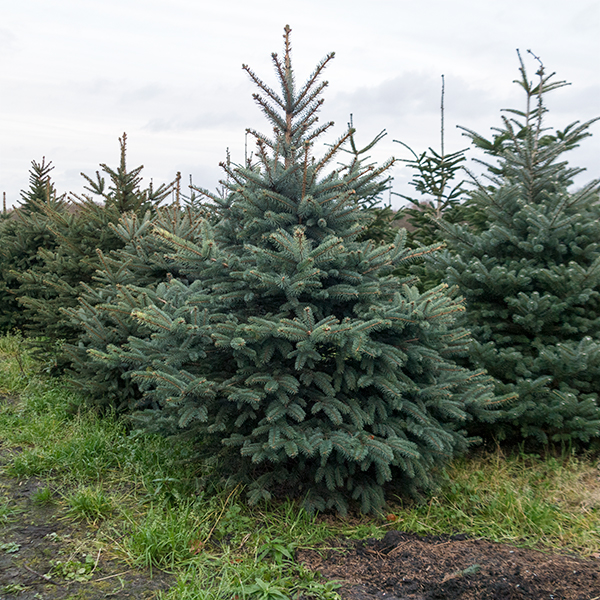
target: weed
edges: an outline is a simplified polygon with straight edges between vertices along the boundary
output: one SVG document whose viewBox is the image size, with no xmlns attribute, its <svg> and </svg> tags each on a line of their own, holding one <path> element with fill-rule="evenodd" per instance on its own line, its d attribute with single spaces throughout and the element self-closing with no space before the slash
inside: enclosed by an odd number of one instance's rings
<svg viewBox="0 0 600 600">
<path fill-rule="evenodd" d="M 8 594 L 19 594 L 24 591 L 27 590 L 27 587 L 19 584 L 10 584 L 3 586 L 1 589 L 3 593 Z"/>
<path fill-rule="evenodd" d="M 44 487 L 39 489 L 34 493 L 32 494 L 31 499 L 33 503 L 39 506 L 43 506 L 48 505 L 53 503 L 54 499 L 52 490 L 48 487 Z"/>
<path fill-rule="evenodd" d="M 203 561 L 197 561 L 189 564 L 179 572 L 177 582 L 168 592 L 164 592 L 159 595 L 159 600 L 218 600 L 224 598 L 234 599 L 232 584 L 236 582 L 236 576 L 232 569 L 228 568 L 227 564 L 223 561 L 211 565 Z"/>
<path fill-rule="evenodd" d="M 99 486 L 94 488 L 81 488 L 66 496 L 65 499 L 69 507 L 69 514 L 76 518 L 82 518 L 94 522 L 109 516 L 114 508 L 112 501 Z"/>
<path fill-rule="evenodd" d="M 238 593 L 244 598 L 251 598 L 255 600 L 289 600 L 285 587 L 272 582 L 266 582 L 259 578 L 257 578 L 253 584 L 248 586 L 241 586 Z"/>
<path fill-rule="evenodd" d="M 8 543 L 4 543 L 0 544 L 0 551 L 1 551 L 8 554 L 17 553 L 21 547 L 20 544 L 14 542 L 10 542 Z"/>
<path fill-rule="evenodd" d="M 299 580 L 297 585 L 298 591 L 298 596 L 309 598 L 315 598 L 321 600 L 341 600 L 337 591 L 342 585 L 334 581 L 325 580 L 320 574 L 311 572 L 304 569 L 300 569 L 300 574 L 303 575 Z"/>
<path fill-rule="evenodd" d="M 267 539 L 258 549 L 258 561 L 263 561 L 266 559 L 270 559 L 279 565 L 283 564 L 284 560 L 293 561 L 295 544 L 291 543 L 286 543 L 282 538 L 276 538 L 274 539 Z"/>
<path fill-rule="evenodd" d="M 47 575 L 52 578 L 62 578 L 67 581 L 80 582 L 86 582 L 90 580 L 95 566 L 95 559 L 90 555 L 86 555 L 83 562 L 75 560 L 62 561 L 58 560 L 52 561 L 52 567 L 50 571 Z"/>
</svg>

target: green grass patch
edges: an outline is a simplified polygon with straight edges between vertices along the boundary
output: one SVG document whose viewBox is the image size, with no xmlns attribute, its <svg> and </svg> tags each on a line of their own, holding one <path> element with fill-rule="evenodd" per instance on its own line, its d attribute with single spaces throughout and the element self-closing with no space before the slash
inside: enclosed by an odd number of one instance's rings
<svg viewBox="0 0 600 600">
<path fill-rule="evenodd" d="M 50 505 L 54 503 L 54 495 L 50 487 L 46 486 L 39 489 L 31 495 L 31 500 L 35 505 L 42 506 L 46 506 Z"/>
<path fill-rule="evenodd" d="M 105 493 L 103 489 L 99 486 L 93 487 L 81 487 L 69 493 L 65 496 L 65 500 L 68 506 L 68 514 L 73 517 L 87 520 L 94 523 L 109 516 L 115 508 L 111 497 Z"/>
<path fill-rule="evenodd" d="M 142 515 L 130 519 L 128 528 L 129 532 L 123 541 L 121 546 L 134 565 L 149 568 L 156 567 L 172 570 L 179 564 L 184 563 L 192 557 L 193 543 L 197 535 L 200 518 L 193 509 L 192 502 L 179 504 L 177 507 L 165 506 L 158 507 L 153 505 Z"/>
<path fill-rule="evenodd" d="M 522 546 L 575 551 L 585 555 L 600 552 L 600 474 L 597 459 L 569 457 L 541 457 L 521 454 L 506 456 L 499 452 L 465 458 L 454 462 L 447 470 L 440 490 L 424 504 L 416 506 L 397 506 L 390 516 L 395 528 L 424 534 L 459 533 Z"/>
<path fill-rule="evenodd" d="M 29 353 L 25 350 L 23 338 L 19 335 L 0 335 L 0 355 L 3 359 L 0 363 L 0 393 L 9 394 L 14 394 L 22 392 L 33 380 L 37 379 L 37 365 Z"/>
<path fill-rule="evenodd" d="M 0 526 L 4 525 L 15 518 L 18 512 L 12 504 L 8 498 L 0 497 Z"/>
</svg>

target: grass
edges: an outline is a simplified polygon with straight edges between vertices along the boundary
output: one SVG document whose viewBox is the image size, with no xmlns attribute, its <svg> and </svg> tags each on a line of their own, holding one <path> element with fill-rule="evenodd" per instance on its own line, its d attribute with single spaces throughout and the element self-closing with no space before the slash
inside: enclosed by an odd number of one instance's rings
<svg viewBox="0 0 600 600">
<path fill-rule="evenodd" d="M 394 527 L 420 533 L 430 534 L 459 532 L 496 541 L 528 547 L 540 547 L 590 554 L 600 552 L 600 472 L 596 461 L 569 456 L 560 458 L 523 455 L 504 456 L 500 451 L 455 461 L 446 471 L 444 485 L 425 505 L 404 507 L 400 504 L 392 514 Z"/>
<path fill-rule="evenodd" d="M 378 537 L 391 528 L 427 534 L 461 533 L 511 544 L 591 555 L 600 552 L 600 472 L 594 458 L 542 457 L 519 454 L 506 456 L 499 452 L 475 455 L 456 461 L 448 468 L 439 491 L 422 504 L 406 503 L 398 499 L 381 518 L 355 516 L 347 518 L 308 515 L 293 501 L 248 508 L 240 488 L 215 489 L 204 486 L 206 472 L 194 462 L 193 450 L 187 444 L 128 430 L 117 417 L 100 417 L 82 408 L 81 400 L 59 379 L 51 379 L 38 371 L 17 337 L 0 337 L 0 394 L 11 398 L 0 403 L 0 443 L 8 451 L 2 469 L 6 475 L 20 479 L 37 476 L 43 483 L 31 500 L 40 505 L 57 504 L 71 520 L 84 520 L 102 528 L 103 553 L 118 555 L 133 567 L 168 570 L 178 577 L 173 589 L 161 595 L 162 600 L 194 600 L 237 596 L 241 600 L 279 600 L 300 595 L 327 600 L 337 599 L 336 586 L 305 570 L 293 560 L 295 549 L 316 546 L 336 536 Z M 0 525 L 14 516 L 9 500 L 0 496 Z"/>
<path fill-rule="evenodd" d="M 46 506 L 50 505 L 54 503 L 54 496 L 51 488 L 46 486 L 37 490 L 36 492 L 32 494 L 31 499 L 34 504 L 40 506 Z"/>
<path fill-rule="evenodd" d="M 151 505 L 142 517 L 129 519 L 129 532 L 121 546 L 133 564 L 137 566 L 151 568 L 155 566 L 164 569 L 175 569 L 177 564 L 184 563 L 192 557 L 193 542 L 196 538 L 201 518 L 201 510 L 196 510 L 192 501 L 172 506 L 167 505 L 159 506 Z"/>
<path fill-rule="evenodd" d="M 16 513 L 14 508 L 11 505 L 8 499 L 4 498 L 0 498 L 0 526 L 8 522 L 15 517 Z"/>
<path fill-rule="evenodd" d="M 100 520 L 108 517 L 114 511 L 114 506 L 112 498 L 98 485 L 93 487 L 81 487 L 69 493 L 65 496 L 65 500 L 68 506 L 68 514 L 74 518 L 83 519 L 95 523 Z"/>
</svg>

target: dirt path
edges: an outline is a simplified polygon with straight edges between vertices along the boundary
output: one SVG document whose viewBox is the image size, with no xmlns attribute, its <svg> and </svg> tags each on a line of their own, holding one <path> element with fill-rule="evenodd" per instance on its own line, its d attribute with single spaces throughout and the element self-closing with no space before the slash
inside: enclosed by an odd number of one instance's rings
<svg viewBox="0 0 600 600">
<path fill-rule="evenodd" d="M 348 600 L 587 600 L 600 600 L 600 560 L 550 554 L 493 543 L 483 540 L 473 540 L 460 535 L 450 537 L 436 536 L 424 537 L 390 530 L 382 540 L 371 539 L 358 542 L 341 541 L 342 549 L 322 551 L 310 550 L 299 553 L 298 560 L 328 578 L 344 581 L 341 595 Z"/>
</svg>

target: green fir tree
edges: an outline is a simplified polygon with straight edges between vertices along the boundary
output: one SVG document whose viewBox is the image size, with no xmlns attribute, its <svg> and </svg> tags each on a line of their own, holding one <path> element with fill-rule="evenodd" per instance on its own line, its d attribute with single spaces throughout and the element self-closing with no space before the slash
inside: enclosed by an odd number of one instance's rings
<svg viewBox="0 0 600 600">
<path fill-rule="evenodd" d="M 41 162 L 32 161 L 29 177 L 30 187 L 21 193 L 21 202 L 0 224 L 0 331 L 8 331 L 14 328 L 23 330 L 35 317 L 34 313 L 21 305 L 20 300 L 25 297 L 35 298 L 43 302 L 48 296 L 47 290 L 42 287 L 33 287 L 20 280 L 20 274 L 42 264 L 41 251 L 54 249 L 57 243 L 44 210 L 48 208 L 60 215 L 65 211 L 66 203 L 63 196 L 58 196 L 50 175 L 54 167 L 43 158 Z"/>
<path fill-rule="evenodd" d="M 83 284 L 78 306 L 64 310 L 80 333 L 77 343 L 66 345 L 65 351 L 71 362 L 69 377 L 89 403 L 104 409 L 128 410 L 141 409 L 144 404 L 135 380 L 124 376 L 130 367 L 119 358 L 110 362 L 96 358 L 97 353 L 106 351 L 109 345 L 122 347 L 130 336 L 141 336 L 150 334 L 146 326 L 131 316 L 131 312 L 143 309 L 153 302 L 159 302 L 156 287 L 174 277 L 188 281 L 177 263 L 168 257 L 170 248 L 154 232 L 156 228 L 192 242 L 199 240 L 203 224 L 201 218 L 205 212 L 191 204 L 182 209 L 177 201 L 170 206 L 158 208 L 153 216 L 148 210 L 141 218 L 134 212 L 126 213 L 112 229 L 125 245 L 107 254 L 97 251 L 101 266 L 94 275 L 92 285 Z"/>
<path fill-rule="evenodd" d="M 463 424 L 473 415 L 491 419 L 493 398 L 486 373 L 460 368 L 452 359 L 465 350 L 469 334 L 454 323 L 463 307 L 441 286 L 424 293 L 390 273 L 398 266 L 418 259 L 433 248 L 407 250 L 405 230 L 400 231 L 391 245 L 357 240 L 365 227 L 363 203 L 377 194 L 391 161 L 379 167 L 365 162 L 354 152 L 348 164 L 332 169 L 332 161 L 354 133 L 350 130 L 318 157 L 314 143 L 332 124 L 316 124 L 326 82 L 319 80 L 333 53 L 320 62 L 303 86 L 297 85 L 291 65 L 290 28 L 285 28 L 284 56 L 272 55 L 281 92 L 276 92 L 244 65 L 260 92 L 253 96 L 275 133 L 270 137 L 249 129 L 257 142 L 256 161 L 239 166 L 225 164 L 227 194 L 223 197 L 207 193 L 219 218 L 213 227 L 205 220 L 201 238 L 196 244 L 165 231 L 157 231 L 172 248 L 172 256 L 188 275 L 188 283 L 176 278 L 157 287 L 158 301 L 132 313 L 153 335 L 130 339 L 128 348 L 113 346 L 95 356 L 131 364 L 133 377 L 161 409 L 139 414 L 140 421 L 159 432 L 184 434 L 199 443 L 224 447 L 221 471 L 247 483 L 251 503 L 280 493 L 302 498 L 309 509 L 346 511 L 351 500 L 366 512 L 378 511 L 384 505 L 384 486 L 394 483 L 404 492 L 417 493 L 434 485 L 434 469 L 468 446 Z"/>
<path fill-rule="evenodd" d="M 479 231 L 441 221 L 449 249 L 437 258 L 438 267 L 444 271 L 448 284 L 457 286 L 466 299 L 466 322 L 475 337 L 471 350 L 471 364 L 476 368 L 485 368 L 497 381 L 497 393 L 518 395 L 518 400 L 503 412 L 504 419 L 487 432 L 514 441 L 525 439 L 539 442 L 586 443 L 600 436 L 600 409 L 597 404 L 600 375 L 600 183 L 598 179 L 573 191 L 573 178 L 583 169 L 569 167 L 564 155 L 588 135 L 593 120 L 583 123 L 575 122 L 561 132 L 546 128 L 545 95 L 567 84 L 546 73 L 540 61 L 535 84 L 528 79 L 524 63 L 520 56 L 520 77 L 517 82 L 526 94 L 524 110 L 509 110 L 490 140 L 472 131 L 467 131 L 473 142 L 498 161 L 489 164 L 486 181 L 473 178 L 476 185 L 470 201 L 485 215 L 485 227 Z"/>
<path fill-rule="evenodd" d="M 27 308 L 29 316 L 27 329 L 39 353 L 57 364 L 61 368 L 65 366 L 65 357 L 59 347 L 65 342 L 75 343 L 80 332 L 64 311 L 78 306 L 78 298 L 84 291 L 84 285 L 93 286 L 95 270 L 103 266 L 97 250 L 107 253 L 122 247 L 123 242 L 113 227 L 124 213 L 133 213 L 142 216 L 146 211 L 152 210 L 171 193 L 171 185 L 163 185 L 156 189 L 140 187 L 142 166 L 129 170 L 126 163 L 126 134 L 120 140 L 120 161 L 118 169 L 112 169 L 105 164 L 101 164 L 102 174 L 97 171 L 95 180 L 82 173 L 87 183 L 87 193 L 75 197 L 68 210 L 61 210 L 48 203 L 34 202 L 35 206 L 39 209 L 55 239 L 55 247 L 42 249 L 38 253 L 38 263 L 19 273 L 20 282 L 30 293 L 23 294 L 19 301 Z M 44 297 L 40 296 L 38 290 L 44 290 Z M 56 355 L 57 344 L 60 350 Z"/>
<path fill-rule="evenodd" d="M 409 206 L 401 210 L 401 215 L 406 217 L 413 230 L 409 233 L 409 241 L 414 245 L 428 245 L 439 242 L 442 238 L 435 220 L 444 217 L 452 222 L 457 220 L 452 214 L 465 198 L 464 180 L 454 181 L 460 173 L 465 159 L 465 149 L 447 154 L 445 146 L 445 110 L 444 105 L 445 85 L 444 78 L 442 74 L 442 85 L 440 111 L 441 116 L 440 135 L 440 153 L 431 148 L 418 155 L 406 144 L 398 140 L 393 140 L 411 151 L 413 158 L 408 160 L 402 159 L 414 173 L 410 184 L 418 194 L 417 198 L 402 194 L 394 194 L 409 202 Z"/>
<path fill-rule="evenodd" d="M 430 148 L 418 155 L 403 141 L 393 140 L 408 149 L 413 154 L 413 159 L 401 159 L 414 172 L 410 184 L 417 193 L 417 196 L 393 193 L 409 203 L 394 214 L 394 219 L 404 224 L 408 231 L 408 242 L 411 247 L 427 246 L 434 243 L 439 244 L 444 238 L 437 221 L 442 218 L 448 223 L 468 223 L 471 229 L 481 221 L 481 213 L 470 203 L 464 181 L 461 177 L 465 160 L 465 149 L 447 154 L 445 143 L 445 82 L 442 74 L 442 83 L 440 113 L 440 152 Z M 420 281 L 421 289 L 429 289 L 441 283 L 443 274 L 432 264 L 433 254 L 427 260 L 420 264 L 411 265 L 407 270 L 398 272 L 399 275 L 411 273 Z"/>
</svg>

